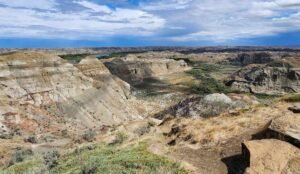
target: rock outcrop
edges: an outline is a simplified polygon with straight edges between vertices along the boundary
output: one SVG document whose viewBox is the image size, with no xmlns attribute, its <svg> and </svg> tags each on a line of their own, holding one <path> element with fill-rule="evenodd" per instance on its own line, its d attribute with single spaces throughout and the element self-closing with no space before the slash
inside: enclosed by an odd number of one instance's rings
<svg viewBox="0 0 300 174">
<path fill-rule="evenodd" d="M 269 53 L 265 52 L 251 52 L 249 53 L 243 53 L 239 54 L 234 58 L 229 59 L 229 63 L 233 65 L 244 66 L 251 64 L 265 64 L 270 62 L 274 60 L 274 56 Z"/>
<path fill-rule="evenodd" d="M 250 174 L 262 174 L 260 173 L 269 174 L 282 174 L 282 173 L 286 174 L 290 173 L 291 174 L 298 174 L 299 172 L 300 161 L 299 159 L 300 153 L 299 149 L 283 141 L 270 139 L 268 140 L 261 140 L 251 141 L 245 142 L 242 146 L 243 155 L 245 159 L 248 163 L 248 167 L 245 173 Z"/>
<path fill-rule="evenodd" d="M 226 84 L 235 90 L 246 92 L 256 93 L 277 94 L 300 92 L 300 72 L 296 69 L 291 68 L 287 67 L 273 67 L 265 65 L 252 65 L 241 69 L 232 75 Z"/>
<path fill-rule="evenodd" d="M 177 117 L 185 117 L 204 118 L 216 116 L 223 112 L 229 111 L 231 109 L 235 107 L 236 107 L 236 103 L 229 98 L 229 97 L 224 94 L 211 94 L 204 97 L 193 97 L 186 99 L 171 107 L 155 115 L 156 118 L 163 119 L 165 116 L 170 115 Z"/>
<path fill-rule="evenodd" d="M 293 145 L 299 147 L 300 147 L 300 127 L 299 123 L 300 121 L 300 117 L 295 114 L 289 115 L 291 114 L 284 116 L 283 116 L 272 120 L 266 127 L 267 128 L 253 137 L 260 138 L 272 138 L 277 139 L 288 142 Z"/>
<path fill-rule="evenodd" d="M 300 113 L 300 107 L 294 106 L 293 107 L 289 107 L 288 110 L 292 111 L 294 113 Z"/>
<path fill-rule="evenodd" d="M 181 72 L 190 69 L 187 64 L 187 63 L 182 60 L 178 61 L 171 59 L 150 58 L 139 58 L 134 55 L 128 55 L 127 57 L 121 58 L 117 58 L 110 61 L 105 62 L 105 64 L 111 72 L 113 74 L 119 77 L 123 80 L 131 84 L 138 84 L 143 82 L 143 80 L 149 78 L 172 73 L 177 72 Z"/>
<path fill-rule="evenodd" d="M 77 67 L 56 56 L 48 54 L 33 52 L 22 52 L 0 56 L 0 124 L 2 132 L 7 132 L 13 128 L 18 129 L 27 129 L 32 131 L 38 133 L 37 129 L 46 129 L 54 126 L 58 129 L 68 128 L 72 129 L 79 128 L 88 128 L 119 123 L 127 120 L 140 118 L 129 105 L 130 95 L 130 86 L 125 82 L 110 74 L 103 64 L 97 60 L 83 60 Z"/>
</svg>

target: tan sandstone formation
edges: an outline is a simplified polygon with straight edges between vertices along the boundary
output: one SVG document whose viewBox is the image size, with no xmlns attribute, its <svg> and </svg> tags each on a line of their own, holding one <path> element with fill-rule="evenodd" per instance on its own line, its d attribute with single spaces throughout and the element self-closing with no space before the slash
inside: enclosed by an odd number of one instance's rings
<svg viewBox="0 0 300 174">
<path fill-rule="evenodd" d="M 299 170 L 300 163 L 299 159 L 300 155 L 300 150 L 297 148 L 286 142 L 278 140 L 268 139 L 270 140 L 264 140 L 248 141 L 243 144 L 243 154 L 247 161 L 248 160 L 249 167 L 247 168 L 245 173 L 250 174 L 299 174 Z"/>
<path fill-rule="evenodd" d="M 267 125 L 266 129 L 259 133 L 254 136 L 260 139 L 261 138 L 272 138 L 277 139 L 288 142 L 293 145 L 297 147 L 300 147 L 300 124 L 299 126 L 300 121 L 300 117 L 296 114 L 288 114 L 274 119 Z"/>
<path fill-rule="evenodd" d="M 246 92 L 258 93 L 273 94 L 280 94 L 289 93 L 300 92 L 300 71 L 296 68 L 291 68 L 283 66 L 281 67 L 277 67 L 262 65 L 250 65 L 244 68 L 243 68 L 232 75 L 226 85 L 230 86 L 232 89 L 241 91 Z"/>
<path fill-rule="evenodd" d="M 83 60 L 78 66 L 78 68 L 56 56 L 48 54 L 33 52 L 22 52 L 0 56 L 0 132 L 6 133 L 14 127 L 17 129 L 26 129 L 38 133 L 37 128 L 42 129 L 47 132 L 46 128 L 53 129 L 53 126 L 59 129 L 63 129 L 62 125 L 68 125 L 69 129 L 82 128 L 89 128 L 102 125 L 109 125 L 122 122 L 128 120 L 140 118 L 128 104 L 130 90 L 130 86 L 125 82 L 110 74 L 103 64 L 96 60 Z"/>
<path fill-rule="evenodd" d="M 104 63 L 108 67 L 112 74 L 116 75 L 122 79 L 123 80 L 131 84 L 137 84 L 143 82 L 143 80 L 147 78 L 160 76 L 177 72 L 182 72 L 190 69 L 187 64 L 182 60 L 178 61 L 171 59 L 164 59 L 152 57 L 148 58 L 139 58 L 138 56 L 132 55 L 128 55 L 127 57 L 115 59 L 112 60 Z"/>
</svg>

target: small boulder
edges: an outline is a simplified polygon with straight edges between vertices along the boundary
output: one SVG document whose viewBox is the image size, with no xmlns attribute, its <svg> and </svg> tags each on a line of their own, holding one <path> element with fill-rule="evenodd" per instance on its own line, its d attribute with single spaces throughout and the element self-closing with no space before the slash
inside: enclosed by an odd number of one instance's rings
<svg viewBox="0 0 300 174">
<path fill-rule="evenodd" d="M 231 104 L 233 103 L 231 99 L 231 97 L 230 99 L 227 95 L 223 94 L 216 93 L 214 94 L 206 95 L 203 100 L 208 103 L 218 103 Z"/>
<path fill-rule="evenodd" d="M 300 107 L 294 106 L 293 107 L 289 107 L 288 110 L 292 111 L 294 113 L 300 113 Z"/>
</svg>

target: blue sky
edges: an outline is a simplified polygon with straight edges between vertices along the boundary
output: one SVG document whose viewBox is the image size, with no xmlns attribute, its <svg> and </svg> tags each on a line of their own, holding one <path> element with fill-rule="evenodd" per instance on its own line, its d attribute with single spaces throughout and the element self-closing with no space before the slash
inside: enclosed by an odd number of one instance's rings
<svg viewBox="0 0 300 174">
<path fill-rule="evenodd" d="M 205 0 L 0 0 L 0 47 L 4 48 L 49 47 L 90 47 L 113 46 L 191 46 L 226 45 L 237 45 L 300 46 L 300 0 Z"/>
</svg>

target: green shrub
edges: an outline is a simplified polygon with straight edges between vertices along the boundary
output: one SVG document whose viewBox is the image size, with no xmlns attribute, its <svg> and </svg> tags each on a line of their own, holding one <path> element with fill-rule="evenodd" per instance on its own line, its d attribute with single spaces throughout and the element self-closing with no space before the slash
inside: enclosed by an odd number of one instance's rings
<svg viewBox="0 0 300 174">
<path fill-rule="evenodd" d="M 117 134 L 116 132 L 116 137 L 115 138 L 111 144 L 112 145 L 118 144 L 122 144 L 127 138 L 127 135 L 125 133 L 119 132 Z"/>
<path fill-rule="evenodd" d="M 25 161 L 26 157 L 27 159 L 28 157 L 33 155 L 33 151 L 30 149 L 17 149 L 12 155 L 11 159 L 9 163 L 9 166 L 11 166 L 17 163 L 19 163 Z"/>
<path fill-rule="evenodd" d="M 142 144 L 138 145 L 124 148 L 120 148 L 116 146 L 112 146 L 100 145 L 96 148 L 92 150 L 83 150 L 78 153 L 72 153 L 65 156 L 61 158 L 57 166 L 50 171 L 51 173 L 80 174 L 88 173 L 91 174 L 102 174 L 117 174 L 121 173 L 132 174 L 136 173 L 151 174 L 157 174 L 163 171 L 169 171 L 166 173 L 173 174 L 183 174 L 188 173 L 178 165 L 178 163 L 170 161 L 166 158 L 150 153 L 147 149 L 146 145 Z"/>
<path fill-rule="evenodd" d="M 17 163 L 7 168 L 0 168 L 0 173 L 3 174 L 47 174 L 47 169 L 45 169 L 41 162 L 37 160 L 27 160 L 29 161 L 20 162 L 22 163 Z"/>
<path fill-rule="evenodd" d="M 270 100 L 280 97 L 278 95 L 264 94 L 254 94 L 258 99 Z"/>
<path fill-rule="evenodd" d="M 90 129 L 86 131 L 82 136 L 82 137 L 85 141 L 92 142 L 94 141 L 96 136 L 96 132 L 94 130 Z"/>
<path fill-rule="evenodd" d="M 28 142 L 34 144 L 38 143 L 38 140 L 35 135 L 31 135 L 24 139 L 25 142 Z"/>
<path fill-rule="evenodd" d="M 81 174 L 96 174 L 97 172 L 97 168 L 98 164 L 96 163 L 88 163 L 90 164 L 86 164 L 82 167 L 81 172 Z"/>
<path fill-rule="evenodd" d="M 194 69 L 187 72 L 187 73 L 193 76 L 195 79 L 200 80 L 200 82 L 199 84 L 195 84 L 192 86 L 191 87 L 192 92 L 197 93 L 202 95 L 206 94 L 217 93 L 226 93 L 230 92 L 230 89 L 221 82 L 217 80 L 212 77 L 207 73 L 204 72 L 200 69 Z"/>
<path fill-rule="evenodd" d="M 88 54 L 69 54 L 65 55 L 60 55 L 60 57 L 70 62 L 74 63 L 78 63 L 84 58 L 90 55 Z"/>
<path fill-rule="evenodd" d="M 58 160 L 60 156 L 59 152 L 57 150 L 54 150 L 50 151 L 44 154 L 43 159 L 44 159 L 44 163 L 47 167 L 49 169 L 53 168 L 58 165 Z"/>
<path fill-rule="evenodd" d="M 149 125 L 145 125 L 141 126 L 134 130 L 134 133 L 140 136 L 141 136 L 150 132 L 150 125 L 148 124 Z"/>
</svg>

